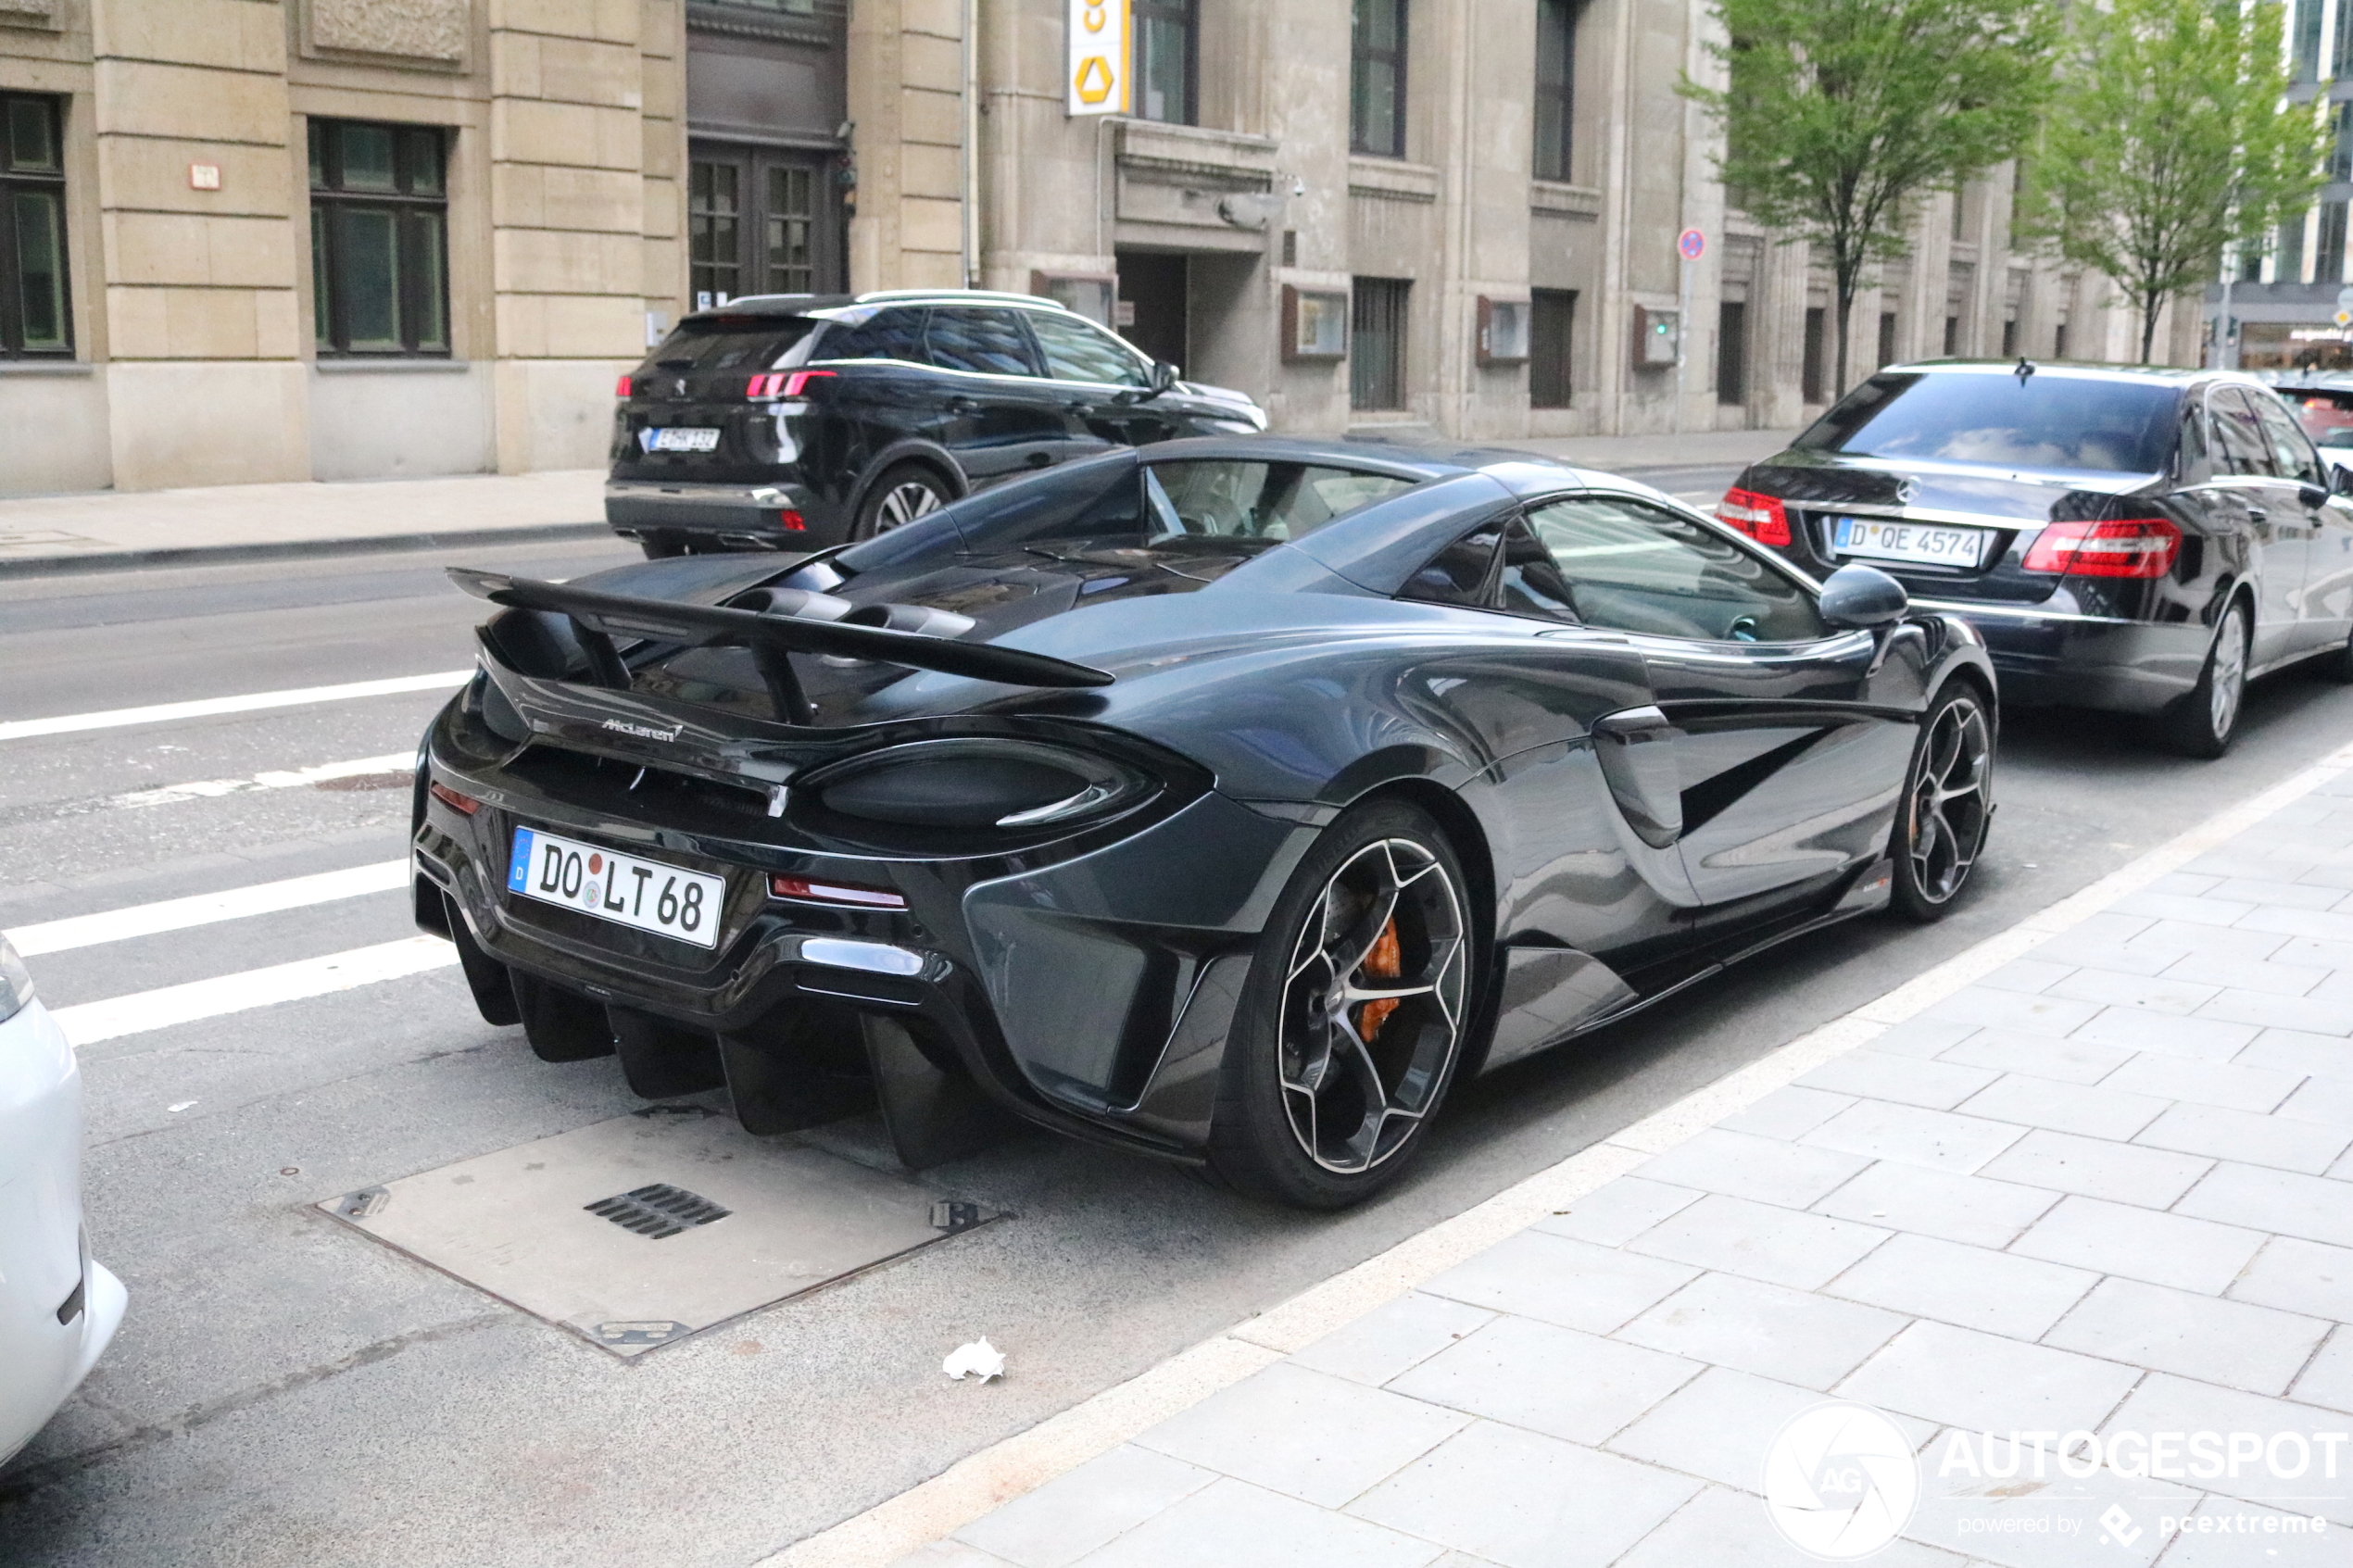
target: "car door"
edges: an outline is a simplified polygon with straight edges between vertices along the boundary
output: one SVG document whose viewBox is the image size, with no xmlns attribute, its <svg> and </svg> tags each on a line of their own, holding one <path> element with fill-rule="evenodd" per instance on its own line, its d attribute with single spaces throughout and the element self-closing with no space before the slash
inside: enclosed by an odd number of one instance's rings
<svg viewBox="0 0 2353 1568">
<path fill-rule="evenodd" d="M 2307 519 L 2292 495 L 2295 481 L 2282 479 L 2258 408 L 2240 386 L 2222 384 L 2209 390 L 2208 404 L 2215 450 L 2216 486 L 2227 493 L 2231 506 L 2243 515 L 2255 546 L 2249 553 L 2256 591 L 2256 623 L 2253 634 L 2252 663 L 2259 669 L 2289 657 L 2295 642 L 2305 571 Z M 2284 486 L 2291 492 L 2282 505 Z"/>
<path fill-rule="evenodd" d="M 1061 461 L 1067 448 L 1065 412 L 1051 383 L 1043 379 L 1029 338 L 1013 309 L 1000 307 L 936 306 L 930 311 L 925 339 L 926 360 L 939 372 L 942 439 L 976 488 Z"/>
<path fill-rule="evenodd" d="M 2299 536 L 2296 546 L 2300 567 L 2296 595 L 2297 616 L 2288 640 L 2289 657 L 2344 644 L 2348 628 L 2344 607 L 2347 571 L 2353 564 L 2345 552 L 2353 538 L 2346 530 L 2344 514 L 2333 502 L 2327 467 L 2310 440 L 2284 404 L 2273 394 L 2243 390 L 2260 416 L 2279 478 L 2271 498 L 2271 508 L 2283 533 L 2292 526 Z"/>
<path fill-rule="evenodd" d="M 1151 363 L 1119 339 L 1074 315 L 1045 310 L 1026 310 L 1022 314 L 1037 344 L 1049 380 L 1065 413 L 1070 454 L 1081 457 L 1124 445 L 1142 446 L 1179 434 L 1177 420 L 1148 399 L 1151 381 Z"/>
<path fill-rule="evenodd" d="M 1787 569 L 1721 533 L 1640 496 L 1584 492 L 1529 506 L 1526 524 L 1565 588 L 1567 614 L 1594 632 L 1622 633 L 1642 659 L 1654 698 L 1651 713 L 1617 716 L 1603 731 L 1642 723 L 1649 732 L 1646 747 L 1663 755 L 1652 789 L 1671 792 L 1675 841 L 1700 909 L 1732 917 L 1766 905 L 1814 896 L 1884 856 L 1915 733 L 1909 718 L 1921 700 L 1922 646 L 1918 630 L 1831 633 L 1821 622 L 1812 596 Z"/>
</svg>

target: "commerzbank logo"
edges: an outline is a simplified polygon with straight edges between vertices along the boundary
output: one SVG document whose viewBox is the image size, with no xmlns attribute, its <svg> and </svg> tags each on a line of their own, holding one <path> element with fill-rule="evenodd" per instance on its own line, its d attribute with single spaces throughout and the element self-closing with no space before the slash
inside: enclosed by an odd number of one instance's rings
<svg viewBox="0 0 2353 1568">
<path fill-rule="evenodd" d="M 1843 1562 L 1864 1558 L 1892 1542 L 1909 1521 L 1920 1493 L 1920 1472 L 1910 1443 L 1891 1419 L 1873 1408 L 1851 1403 L 1827 1403 L 1806 1410 L 1784 1425 L 1768 1451 L 1763 1488 L 1768 1513 L 1780 1534 L 1796 1549 L 1824 1561 Z"/>
</svg>

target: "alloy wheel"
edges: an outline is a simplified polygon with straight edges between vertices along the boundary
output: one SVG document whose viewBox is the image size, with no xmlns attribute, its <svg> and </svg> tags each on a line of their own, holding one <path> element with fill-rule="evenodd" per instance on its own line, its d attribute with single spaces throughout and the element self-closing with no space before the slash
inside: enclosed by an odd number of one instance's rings
<svg viewBox="0 0 2353 1568">
<path fill-rule="evenodd" d="M 1926 901 L 1939 905 L 1954 897 L 1965 884 L 1983 842 L 1990 815 L 1991 737 L 1983 709 L 1974 698 L 1962 697 L 1945 704 L 1934 715 L 1922 746 L 1920 766 L 1908 796 L 1906 847 L 1913 884 Z"/>
<path fill-rule="evenodd" d="M 1428 849 L 1407 838 L 1386 838 L 1364 847 L 1333 874 L 1305 918 L 1287 974 L 1279 1016 L 1280 1084 L 1289 1123 L 1302 1150 L 1322 1169 L 1343 1174 L 1368 1171 L 1396 1152 L 1435 1104 L 1461 1043 L 1467 972 L 1466 922 L 1463 899 L 1444 867 Z"/>
<path fill-rule="evenodd" d="M 2243 609 L 2234 604 L 2226 613 L 2217 638 L 2208 684 L 2209 721 L 2212 734 L 2219 740 L 2230 737 L 2243 699 L 2246 682 L 2246 637 Z"/>
<path fill-rule="evenodd" d="M 884 532 L 899 527 L 938 509 L 942 504 L 938 492 L 928 483 L 919 481 L 910 481 L 894 486 L 884 495 L 876 513 L 876 533 Z"/>
</svg>

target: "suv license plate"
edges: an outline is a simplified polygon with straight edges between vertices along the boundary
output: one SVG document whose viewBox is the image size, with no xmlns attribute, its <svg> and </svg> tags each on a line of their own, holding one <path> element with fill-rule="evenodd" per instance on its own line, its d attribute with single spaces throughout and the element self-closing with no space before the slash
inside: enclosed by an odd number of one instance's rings
<svg viewBox="0 0 2353 1568">
<path fill-rule="evenodd" d="M 703 453 L 715 451 L 721 433 L 715 428 L 664 428 L 646 431 L 647 445 L 649 451 Z"/>
<path fill-rule="evenodd" d="M 626 855 L 525 827 L 516 827 L 508 884 L 509 892 L 707 948 L 715 947 L 726 886 L 724 879 Z"/>
<path fill-rule="evenodd" d="M 1938 527 L 1901 521 L 1855 518 L 1837 519 L 1832 540 L 1834 551 L 1844 556 L 1909 562 L 1978 568 L 1982 559 L 1988 531 L 1964 528 Z"/>
</svg>

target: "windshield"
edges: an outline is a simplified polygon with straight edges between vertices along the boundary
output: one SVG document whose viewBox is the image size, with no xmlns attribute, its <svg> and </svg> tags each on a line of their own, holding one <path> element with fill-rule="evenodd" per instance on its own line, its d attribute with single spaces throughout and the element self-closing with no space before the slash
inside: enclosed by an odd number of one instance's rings
<svg viewBox="0 0 2353 1568">
<path fill-rule="evenodd" d="M 2288 403 L 2307 434 L 2320 446 L 2339 448 L 2353 446 L 2353 391 L 2326 391 L 2278 388 L 2281 396 Z"/>
<path fill-rule="evenodd" d="M 1050 546 L 1114 543 L 1153 549 L 1182 549 L 1204 540 L 1223 541 L 1253 550 L 1294 540 L 1341 517 L 1416 486 L 1415 479 L 1313 464 L 1187 458 L 1142 464 L 1133 451 L 1122 451 L 978 493 L 857 546 L 834 559 L 837 570 L 852 574 L 920 559 L 942 548 L 983 554 Z"/>
<path fill-rule="evenodd" d="M 1877 375 L 1858 387 L 1796 440 L 1796 447 L 1884 458 L 1920 458 L 2026 469 L 2148 473 L 2166 468 L 2177 421 L 2180 390 L 2163 383 L 2108 381 L 2052 374 L 1903 373 Z"/>
<path fill-rule="evenodd" d="M 652 367 L 670 371 L 712 373 L 745 369 L 773 370 L 792 368 L 806 358 L 812 333 L 823 323 L 812 318 L 789 317 L 724 316 L 683 320 L 648 359 Z"/>
</svg>

